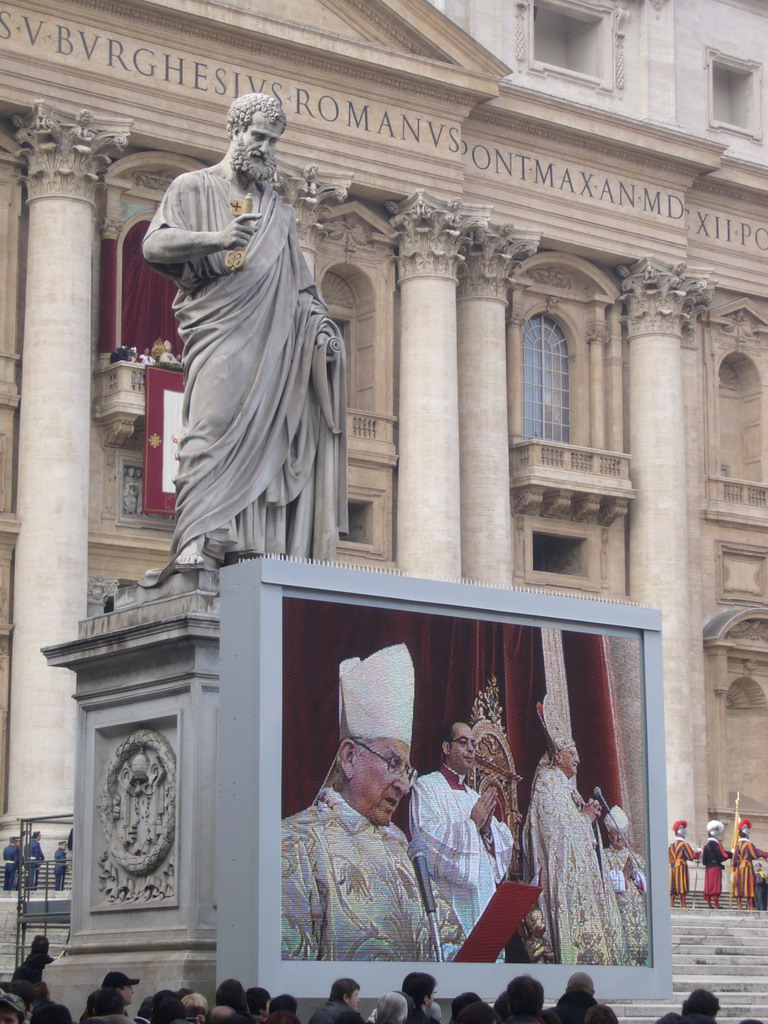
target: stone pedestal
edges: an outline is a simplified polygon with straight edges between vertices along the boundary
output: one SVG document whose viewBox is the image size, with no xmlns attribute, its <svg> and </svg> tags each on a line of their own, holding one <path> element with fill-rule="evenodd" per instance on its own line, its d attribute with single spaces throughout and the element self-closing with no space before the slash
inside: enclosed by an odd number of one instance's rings
<svg viewBox="0 0 768 1024">
<path fill-rule="evenodd" d="M 114 968 L 139 979 L 132 1009 L 146 996 L 162 988 L 191 987 L 212 997 L 215 984 L 216 940 L 216 862 L 219 840 L 216 821 L 217 720 L 219 697 L 219 654 L 218 573 L 202 572 L 173 576 L 153 590 L 132 587 L 117 594 L 114 613 L 82 621 L 77 640 L 45 649 L 49 664 L 76 672 L 77 749 L 71 938 L 66 957 L 47 968 L 46 979 L 59 1000 L 79 1012 L 89 992 L 99 986 L 106 971 Z"/>
</svg>

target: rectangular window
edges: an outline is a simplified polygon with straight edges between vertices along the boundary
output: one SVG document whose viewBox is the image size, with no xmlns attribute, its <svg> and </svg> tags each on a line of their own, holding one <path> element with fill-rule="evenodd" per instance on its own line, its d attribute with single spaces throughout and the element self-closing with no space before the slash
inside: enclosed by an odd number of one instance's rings
<svg viewBox="0 0 768 1024">
<path fill-rule="evenodd" d="M 349 501 L 348 506 L 349 532 L 347 539 L 350 543 L 365 544 L 372 544 L 372 518 L 373 508 L 371 503 Z"/>
<path fill-rule="evenodd" d="M 534 60 L 543 64 L 592 77 L 600 77 L 599 49 L 599 19 L 573 16 L 537 3 L 534 8 Z"/>
<path fill-rule="evenodd" d="M 716 121 L 746 129 L 749 124 L 749 111 L 751 87 L 751 74 L 715 62 L 712 69 L 713 79 L 713 113 Z"/>
<path fill-rule="evenodd" d="M 728 56 L 711 49 L 708 53 L 709 72 L 710 128 L 737 132 L 759 138 L 761 133 L 760 91 L 761 87 L 761 67 L 758 63 Z"/>
<path fill-rule="evenodd" d="M 533 532 L 533 571 L 585 577 L 587 575 L 586 556 L 586 541 L 582 538 L 566 537 Z"/>
</svg>

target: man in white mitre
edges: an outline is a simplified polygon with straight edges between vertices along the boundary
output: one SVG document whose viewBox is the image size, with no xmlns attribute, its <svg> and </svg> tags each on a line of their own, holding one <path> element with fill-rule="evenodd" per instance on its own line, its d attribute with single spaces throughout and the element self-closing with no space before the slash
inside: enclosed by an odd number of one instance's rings
<svg viewBox="0 0 768 1024">
<path fill-rule="evenodd" d="M 429 929 L 403 832 L 390 821 L 401 800 L 408 794 L 416 774 L 409 762 L 414 698 L 414 666 L 406 645 L 400 644 L 378 651 L 363 661 L 356 657 L 340 665 L 340 745 L 325 784 L 312 806 L 282 821 L 282 959 L 287 960 L 387 960 L 418 961 L 435 959 Z M 437 908 L 442 941 L 458 947 L 465 937 L 453 912 L 441 902 Z"/>
<path fill-rule="evenodd" d="M 622 926 L 617 904 L 607 871 L 598 858 L 597 839 L 593 827 L 601 812 L 597 800 L 584 800 L 577 790 L 575 780 L 579 759 L 575 743 L 563 727 L 546 721 L 539 710 L 547 735 L 548 751 L 541 760 L 534 777 L 530 804 L 523 834 L 523 843 L 532 882 L 543 887 L 538 903 L 546 924 L 545 936 L 554 952 L 556 963 L 597 964 L 619 964 L 627 962 Z"/>
<path fill-rule="evenodd" d="M 629 818 L 620 806 L 614 805 L 603 819 L 609 843 L 602 854 L 616 898 L 623 926 L 628 962 L 642 965 L 647 963 L 649 954 L 649 943 L 646 900 L 647 886 L 644 859 L 631 850 L 629 842 Z"/>
<path fill-rule="evenodd" d="M 453 907 L 468 936 L 493 895 L 497 886 L 505 877 L 511 859 L 513 840 L 508 827 L 494 816 L 495 794 L 491 788 L 481 795 L 466 784 L 467 776 L 474 766 L 476 748 L 470 726 L 457 720 L 444 728 L 442 742 L 442 760 L 439 770 L 416 780 L 413 788 L 410 805 L 410 825 L 413 839 L 424 846 L 429 872 L 441 897 Z"/>
</svg>

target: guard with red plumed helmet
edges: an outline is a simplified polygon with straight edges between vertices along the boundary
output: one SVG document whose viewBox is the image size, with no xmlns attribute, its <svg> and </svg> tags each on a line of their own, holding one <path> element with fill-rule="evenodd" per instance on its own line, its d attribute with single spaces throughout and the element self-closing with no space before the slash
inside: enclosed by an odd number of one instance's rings
<svg viewBox="0 0 768 1024">
<path fill-rule="evenodd" d="M 679 897 L 681 907 L 685 908 L 687 904 L 687 894 L 689 890 L 689 873 L 688 862 L 697 859 L 700 855 L 702 850 L 696 850 L 686 841 L 687 829 L 687 820 L 678 820 L 671 825 L 675 838 L 669 847 L 669 862 L 671 867 L 670 882 L 670 906 L 674 907 L 676 898 Z"/>
<path fill-rule="evenodd" d="M 733 889 L 736 896 L 738 909 L 742 910 L 742 901 L 746 902 L 746 909 L 755 910 L 755 891 L 756 883 L 754 862 L 762 858 L 768 857 L 768 853 L 757 848 L 750 838 L 752 823 L 748 818 L 743 818 L 738 825 L 739 837 L 733 852 L 733 858 L 732 863 L 734 872 Z"/>
</svg>

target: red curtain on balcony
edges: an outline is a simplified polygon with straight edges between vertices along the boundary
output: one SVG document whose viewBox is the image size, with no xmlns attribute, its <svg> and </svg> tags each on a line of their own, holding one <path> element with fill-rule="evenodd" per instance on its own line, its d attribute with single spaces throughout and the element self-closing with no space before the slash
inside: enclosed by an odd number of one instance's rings
<svg viewBox="0 0 768 1024">
<path fill-rule="evenodd" d="M 177 289 L 173 282 L 152 270 L 143 259 L 141 246 L 150 222 L 144 221 L 133 225 L 124 238 L 122 253 L 122 343 L 129 347 L 135 347 L 140 355 L 147 348 L 151 349 L 157 337 L 170 340 L 177 356 L 181 353 L 182 344 L 177 332 L 172 306 Z"/>
</svg>

